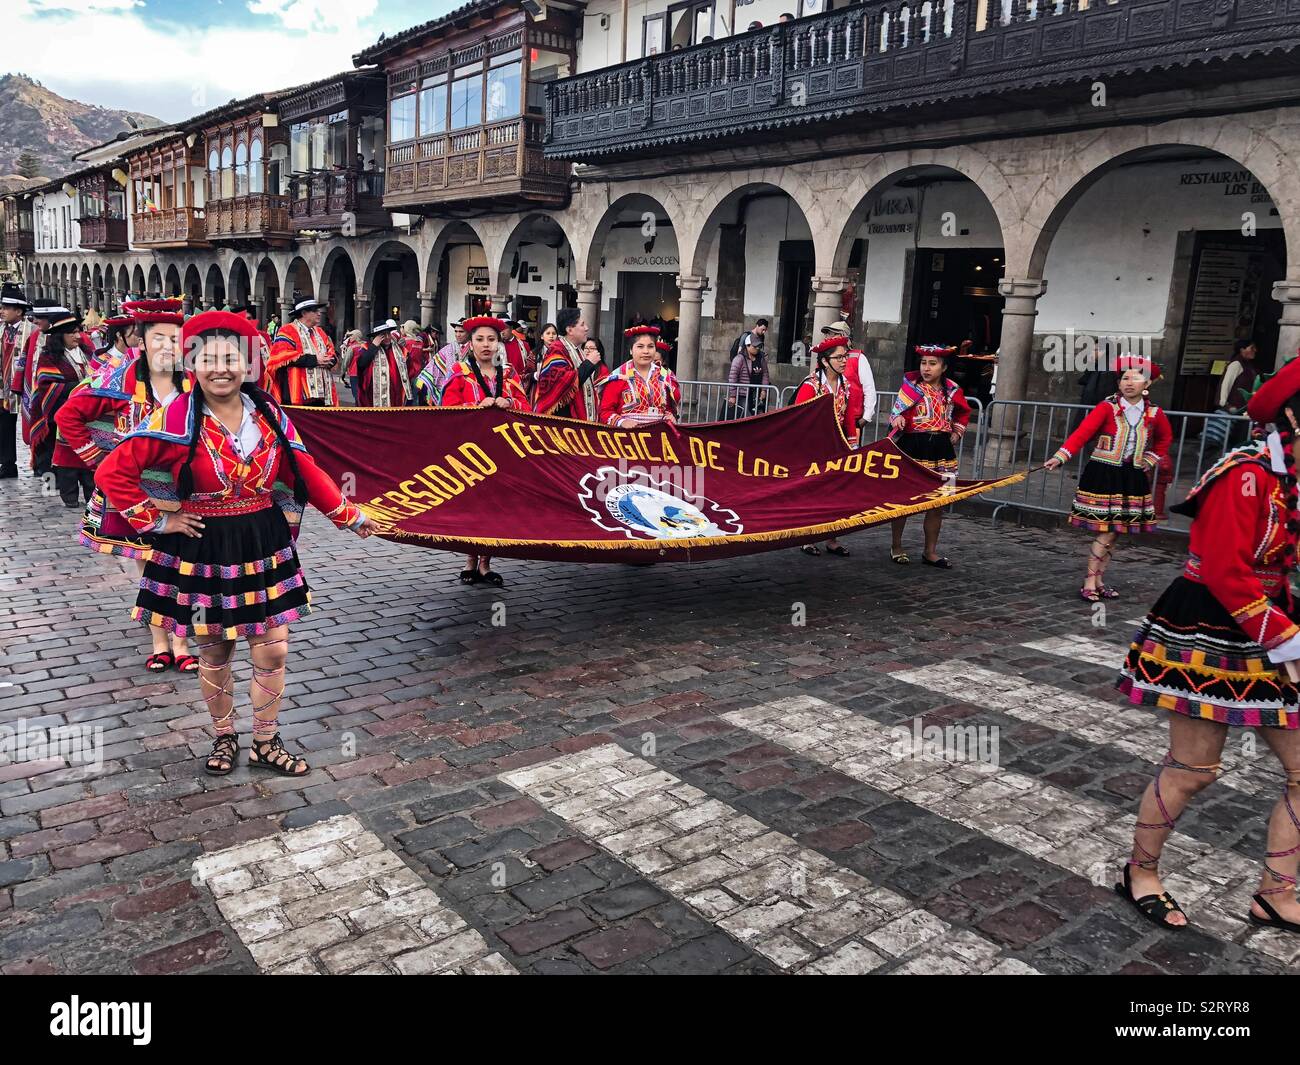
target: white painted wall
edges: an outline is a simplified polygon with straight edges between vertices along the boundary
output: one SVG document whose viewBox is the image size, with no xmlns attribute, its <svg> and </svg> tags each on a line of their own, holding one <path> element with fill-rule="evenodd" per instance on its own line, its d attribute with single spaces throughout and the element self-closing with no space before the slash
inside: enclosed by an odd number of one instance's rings
<svg viewBox="0 0 1300 1065">
<path fill-rule="evenodd" d="M 680 273 L 678 246 L 674 231 L 667 227 L 659 227 L 651 253 L 645 251 L 646 239 L 637 225 L 611 229 L 606 238 L 603 265 L 600 271 L 602 310 L 607 310 L 612 300 L 618 297 L 618 273 L 625 272 Z"/>
<path fill-rule="evenodd" d="M 470 287 L 467 282 L 468 266 L 487 266 L 483 248 L 477 244 L 453 245 L 449 250 L 449 267 L 447 313 L 454 320 L 464 317 L 467 297 L 470 293 L 486 295 L 491 291 L 490 284 Z M 448 324 L 444 322 L 438 325 L 446 337 L 451 335 Z"/>
<path fill-rule="evenodd" d="M 78 204 L 75 196 L 70 196 L 59 189 L 33 196 L 33 217 L 36 234 L 36 252 L 41 253 L 66 253 L 79 250 Z M 63 214 L 65 209 L 69 209 L 70 223 L 66 240 L 64 235 Z M 44 220 L 47 216 L 56 220 L 47 229 Z"/>
</svg>

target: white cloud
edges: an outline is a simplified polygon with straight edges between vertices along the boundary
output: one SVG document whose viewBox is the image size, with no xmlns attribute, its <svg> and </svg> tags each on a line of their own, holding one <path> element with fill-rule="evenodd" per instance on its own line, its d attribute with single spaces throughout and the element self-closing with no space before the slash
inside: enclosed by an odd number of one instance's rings
<svg viewBox="0 0 1300 1065">
<path fill-rule="evenodd" d="M 174 122 L 237 98 L 312 81 L 352 67 L 351 56 L 379 36 L 359 32 L 358 21 L 375 13 L 375 0 L 250 0 L 249 11 L 276 16 L 279 27 L 250 28 L 250 24 L 206 26 L 148 18 L 132 0 L 79 0 L 76 12 L 57 7 L 58 0 L 6 0 L 5 38 L 15 46 L 3 51 L 12 71 L 25 72 L 59 94 L 86 102 L 147 112 Z M 67 62 L 67 56 L 98 57 L 94 62 Z"/>
</svg>

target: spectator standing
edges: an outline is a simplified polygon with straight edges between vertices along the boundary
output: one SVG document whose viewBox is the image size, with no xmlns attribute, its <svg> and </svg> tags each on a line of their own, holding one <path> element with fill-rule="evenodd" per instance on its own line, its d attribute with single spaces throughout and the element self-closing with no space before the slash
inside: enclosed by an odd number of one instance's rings
<svg viewBox="0 0 1300 1065">
<path fill-rule="evenodd" d="M 738 339 L 738 352 L 732 361 L 727 381 L 732 387 L 728 389 L 726 419 L 734 419 L 760 413 L 758 399 L 759 394 L 755 388 L 741 389 L 733 386 L 744 385 L 771 385 L 763 347 L 763 338 L 751 332 Z"/>
</svg>

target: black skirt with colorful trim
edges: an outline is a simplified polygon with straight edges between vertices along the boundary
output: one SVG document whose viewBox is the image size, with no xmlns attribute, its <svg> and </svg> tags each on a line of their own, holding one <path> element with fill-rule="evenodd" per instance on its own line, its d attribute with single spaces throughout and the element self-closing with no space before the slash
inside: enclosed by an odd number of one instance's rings
<svg viewBox="0 0 1300 1065">
<path fill-rule="evenodd" d="M 1248 637 L 1204 584 L 1180 576 L 1163 592 L 1134 637 L 1116 685 L 1134 704 L 1151 706 L 1187 716 L 1238 726 L 1300 728 L 1300 693 L 1270 661 L 1265 650 Z"/>
<path fill-rule="evenodd" d="M 1145 470 L 1130 463 L 1115 465 L 1090 459 L 1081 473 L 1069 520 L 1069 524 L 1096 532 L 1143 533 L 1156 531 L 1157 523 L 1150 476 Z"/>
<path fill-rule="evenodd" d="M 893 440 L 900 450 L 925 467 L 940 473 L 957 473 L 958 465 L 955 448 L 949 433 L 943 432 L 901 432 L 894 436 Z"/>
<path fill-rule="evenodd" d="M 144 623 L 159 626 L 179 637 L 202 636 L 231 640 L 240 636 L 261 635 L 273 628 L 298 620 L 310 612 L 310 591 L 301 570 L 287 518 L 277 505 L 245 514 L 203 518 L 204 528 L 200 539 L 177 533 L 157 535 L 145 567 L 132 617 Z"/>
</svg>

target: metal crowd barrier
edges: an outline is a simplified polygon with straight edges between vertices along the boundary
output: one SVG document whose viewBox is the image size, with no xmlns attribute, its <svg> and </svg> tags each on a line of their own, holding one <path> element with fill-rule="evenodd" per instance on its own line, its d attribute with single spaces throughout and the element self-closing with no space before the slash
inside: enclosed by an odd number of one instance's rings
<svg viewBox="0 0 1300 1065">
<path fill-rule="evenodd" d="M 725 382 L 678 380 L 682 391 L 682 404 L 680 422 L 684 424 L 697 424 L 720 421 L 773 411 L 782 406 L 780 389 L 772 385 L 729 384 Z"/>
<path fill-rule="evenodd" d="M 1046 462 L 1093 407 L 1089 405 L 1035 401 L 992 400 L 982 418 L 972 451 L 975 462 L 970 477 L 993 479 L 1036 468 Z M 1247 440 L 1250 419 L 1211 412 L 1165 411 L 1173 432 L 1170 454 L 1173 461 L 1173 478 L 1166 488 L 1166 507 L 1181 500 L 1204 472 L 1227 452 Z M 996 505 L 993 516 L 995 523 L 1003 507 L 1065 515 L 1070 511 L 1079 476 L 1091 452 L 1091 444 L 1058 471 L 1035 473 L 1017 483 L 980 496 Z M 1164 531 L 1186 533 L 1191 521 L 1169 513 L 1158 527 Z"/>
</svg>

